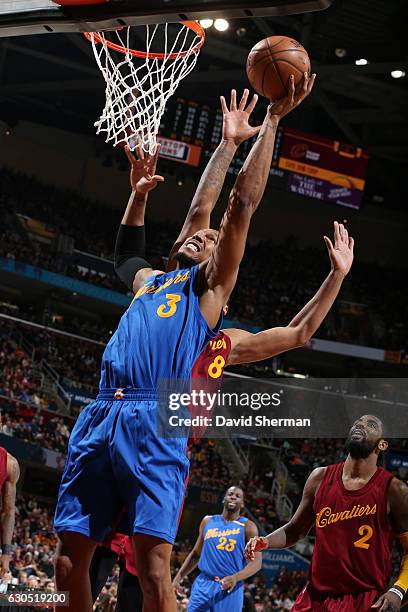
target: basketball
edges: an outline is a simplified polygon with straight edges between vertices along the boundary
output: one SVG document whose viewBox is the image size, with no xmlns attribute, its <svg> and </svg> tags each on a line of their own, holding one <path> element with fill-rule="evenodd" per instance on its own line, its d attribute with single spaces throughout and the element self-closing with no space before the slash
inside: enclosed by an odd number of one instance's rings
<svg viewBox="0 0 408 612">
<path fill-rule="evenodd" d="M 247 62 L 247 76 L 252 86 L 257 93 L 273 101 L 285 97 L 288 92 L 290 74 L 294 75 L 295 86 L 299 84 L 302 80 L 304 72 L 310 73 L 311 65 L 308 53 L 300 43 L 292 38 L 281 36 L 271 36 L 257 43 L 250 51 Z"/>
</svg>

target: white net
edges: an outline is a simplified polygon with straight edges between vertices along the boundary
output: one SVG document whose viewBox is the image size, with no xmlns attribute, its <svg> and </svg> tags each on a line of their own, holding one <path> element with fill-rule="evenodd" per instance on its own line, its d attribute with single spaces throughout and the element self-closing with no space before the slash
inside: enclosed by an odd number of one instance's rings
<svg viewBox="0 0 408 612">
<path fill-rule="evenodd" d="M 199 33 L 183 23 L 146 26 L 146 51 L 136 52 L 131 50 L 131 27 L 108 33 L 103 32 L 86 34 L 92 43 L 95 57 L 106 83 L 106 103 L 100 118 L 95 124 L 98 133 L 105 133 L 106 142 L 112 142 L 114 146 L 120 143 L 126 143 L 133 151 L 139 138 L 143 148 L 147 152 L 153 153 L 156 143 L 156 138 L 168 98 L 173 95 L 181 80 L 191 72 L 196 64 L 203 38 Z M 158 44 L 162 45 L 161 52 L 157 52 Z"/>
</svg>

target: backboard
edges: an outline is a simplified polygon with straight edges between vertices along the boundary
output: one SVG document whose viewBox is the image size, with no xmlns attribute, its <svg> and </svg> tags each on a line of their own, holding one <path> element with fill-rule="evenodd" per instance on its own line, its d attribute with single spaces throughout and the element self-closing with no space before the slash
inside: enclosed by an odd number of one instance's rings
<svg viewBox="0 0 408 612">
<path fill-rule="evenodd" d="M 114 29 L 120 26 L 195 20 L 205 18 L 217 18 L 221 17 L 234 18 L 286 15 L 296 14 L 325 9 L 331 5 L 334 0 L 108 0 L 100 4 L 85 6 L 59 6 L 51 0 L 0 0 L 0 37 L 45 33 L 78 32 Z"/>
</svg>

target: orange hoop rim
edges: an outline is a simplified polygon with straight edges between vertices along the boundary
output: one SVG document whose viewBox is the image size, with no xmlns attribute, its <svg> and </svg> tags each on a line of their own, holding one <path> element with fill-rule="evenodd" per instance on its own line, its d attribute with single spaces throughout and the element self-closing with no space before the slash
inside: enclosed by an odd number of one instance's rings
<svg viewBox="0 0 408 612">
<path fill-rule="evenodd" d="M 195 32 L 201 39 L 193 49 L 179 52 L 169 53 L 152 52 L 140 51 L 125 47 L 119 44 L 110 41 L 106 39 L 104 40 L 99 32 L 85 32 L 85 37 L 91 42 L 93 38 L 98 43 L 105 45 L 112 50 L 125 54 L 129 54 L 142 59 L 156 59 L 160 60 L 171 59 L 176 59 L 188 56 L 193 53 L 198 53 L 205 42 L 205 31 L 199 23 L 194 21 L 182 21 L 177 23 L 179 23 Z M 124 29 L 121 26 L 118 30 Z"/>
</svg>

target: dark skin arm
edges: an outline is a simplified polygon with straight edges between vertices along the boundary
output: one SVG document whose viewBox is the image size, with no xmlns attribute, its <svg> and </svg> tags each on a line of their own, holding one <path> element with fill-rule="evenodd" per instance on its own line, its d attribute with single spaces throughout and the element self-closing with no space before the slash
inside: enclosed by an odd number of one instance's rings
<svg viewBox="0 0 408 612">
<path fill-rule="evenodd" d="M 218 200 L 230 164 L 240 144 L 258 133 L 260 127 L 253 127 L 249 125 L 249 120 L 259 96 L 255 95 L 247 107 L 249 90 L 245 89 L 241 101 L 237 104 L 236 90 L 232 89 L 231 94 L 231 101 L 228 109 L 225 98 L 221 95 L 221 105 L 223 113 L 223 127 L 222 140 L 213 154 L 202 176 L 192 201 L 185 221 L 181 231 L 170 253 L 167 271 L 175 269 L 177 264 L 172 258 L 186 239 L 201 229 L 210 227 L 210 220 L 211 214 Z"/>
<path fill-rule="evenodd" d="M 203 534 L 204 529 L 211 517 L 206 515 L 202 520 L 200 524 L 199 535 L 195 544 L 192 550 L 186 558 L 183 563 L 181 567 L 173 580 L 173 585 L 176 590 L 180 587 L 180 585 L 184 578 L 188 575 L 195 569 L 198 564 L 202 550 L 203 545 L 204 541 Z"/>
<path fill-rule="evenodd" d="M 298 105 L 311 92 L 315 76 L 310 77 L 305 73 L 303 84 L 296 92 L 293 77 L 290 82 L 290 91 L 287 98 L 270 105 L 257 139 L 240 172 L 230 195 L 228 205 L 221 224 L 217 242 L 207 263 L 201 264 L 198 285 L 201 295 L 199 299 L 202 314 L 211 328 L 216 325 L 221 311 L 228 299 L 235 285 L 241 260 L 244 253 L 250 222 L 263 196 L 269 175 L 277 129 L 280 119 Z"/>
<path fill-rule="evenodd" d="M 256 552 L 270 548 L 285 548 L 293 545 L 307 535 L 315 521 L 315 515 L 313 507 L 316 493 L 323 479 L 326 468 L 316 468 L 310 475 L 307 480 L 303 492 L 302 499 L 295 513 L 289 522 L 265 537 L 259 537 L 251 538 L 247 544 L 245 550 L 246 559 L 253 560 Z"/>
<path fill-rule="evenodd" d="M 20 474 L 19 466 L 17 460 L 11 455 L 7 453 L 7 479 L 3 485 L 2 492 L 1 522 L 2 538 L 2 545 L 6 544 L 11 545 L 15 522 L 15 509 L 16 487 Z M 10 555 L 3 554 L 0 559 L 0 578 L 9 571 Z"/>
<path fill-rule="evenodd" d="M 233 590 L 238 582 L 250 577 L 259 571 L 262 566 L 262 553 L 256 552 L 253 560 L 250 560 L 243 569 L 235 574 L 223 578 L 215 577 L 215 580 L 221 583 L 221 589 L 230 592 Z M 259 534 L 257 526 L 251 521 L 247 521 L 245 528 L 245 539 L 247 543 L 252 538 L 256 538 Z"/>
<path fill-rule="evenodd" d="M 228 329 L 224 332 L 231 338 L 231 351 L 226 364 L 251 363 L 272 357 L 283 352 L 302 346 L 310 339 L 320 326 L 335 301 L 344 279 L 352 266 L 354 242 L 343 225 L 335 222 L 334 227 L 334 246 L 327 236 L 325 239 L 331 264 L 331 271 L 315 295 L 293 319 L 286 327 L 276 327 L 254 334 L 240 329 Z"/>
<path fill-rule="evenodd" d="M 299 89 L 295 90 L 293 77 L 291 80 L 290 91 L 287 97 L 270 105 L 257 139 L 240 172 L 229 198 L 229 202 L 221 224 L 217 241 L 209 259 L 200 264 L 196 288 L 198 293 L 201 312 L 211 328 L 215 326 L 233 288 L 235 284 L 240 263 L 244 252 L 250 221 L 262 198 L 268 178 L 272 159 L 275 137 L 279 120 L 298 105 L 310 92 L 313 86 L 315 75 L 309 78 L 305 72 L 304 82 Z M 160 273 L 149 268 L 137 272 L 132 290 L 136 293 L 148 276 Z"/>
<path fill-rule="evenodd" d="M 388 495 L 388 500 L 390 519 L 395 531 L 398 535 L 408 531 L 408 488 L 406 484 L 395 477 L 390 484 Z M 372 605 L 372 609 L 378 612 L 396 612 L 401 609 L 402 601 L 395 593 L 387 591 Z M 402 589 L 395 587 L 399 590 L 403 593 Z M 408 550 L 403 553 L 407 555 Z"/>
<path fill-rule="evenodd" d="M 144 152 L 140 142 L 139 142 L 135 150 L 136 154 L 134 156 L 127 145 L 124 149 L 129 161 L 131 169 L 130 174 L 131 194 L 121 222 L 123 225 L 138 226 L 143 226 L 145 221 L 145 209 L 149 192 L 156 187 L 159 182 L 163 182 L 164 178 L 160 175 L 156 175 L 156 168 L 161 145 L 157 145 L 153 155 Z"/>
</svg>

